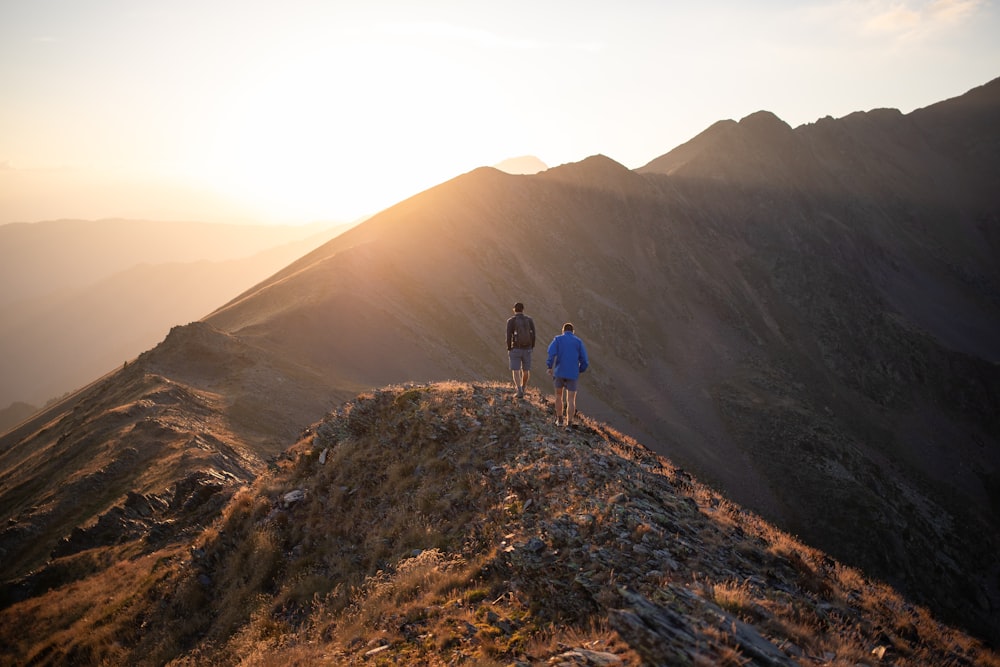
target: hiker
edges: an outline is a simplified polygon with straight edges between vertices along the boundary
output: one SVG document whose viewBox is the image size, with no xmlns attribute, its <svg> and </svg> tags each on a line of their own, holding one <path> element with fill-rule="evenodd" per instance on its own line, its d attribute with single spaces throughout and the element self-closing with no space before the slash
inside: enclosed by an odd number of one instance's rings
<svg viewBox="0 0 1000 667">
<path fill-rule="evenodd" d="M 562 334 L 554 337 L 548 348 L 547 371 L 553 378 L 555 391 L 557 426 L 564 426 L 568 429 L 573 428 L 573 420 L 576 414 L 576 398 L 579 374 L 586 371 L 589 365 L 586 349 L 582 340 L 575 335 L 572 323 L 564 323 Z M 564 399 L 566 404 L 564 421 Z"/>
<path fill-rule="evenodd" d="M 532 318 L 524 314 L 524 303 L 518 302 L 513 305 L 514 316 L 507 320 L 506 331 L 506 342 L 513 380 L 518 397 L 523 397 L 530 377 L 532 351 L 535 345 L 535 326 Z"/>
</svg>

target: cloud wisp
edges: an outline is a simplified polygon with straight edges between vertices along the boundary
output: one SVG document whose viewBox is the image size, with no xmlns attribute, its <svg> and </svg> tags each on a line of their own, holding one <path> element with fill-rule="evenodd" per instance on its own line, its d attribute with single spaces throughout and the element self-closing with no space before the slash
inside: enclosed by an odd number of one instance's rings
<svg viewBox="0 0 1000 667">
<path fill-rule="evenodd" d="M 966 24 L 974 19 L 986 5 L 986 0 L 841 0 L 828 4 L 811 6 L 804 10 L 805 15 L 811 23 L 831 26 L 857 38 L 884 39 L 913 44 L 922 42 Z"/>
</svg>

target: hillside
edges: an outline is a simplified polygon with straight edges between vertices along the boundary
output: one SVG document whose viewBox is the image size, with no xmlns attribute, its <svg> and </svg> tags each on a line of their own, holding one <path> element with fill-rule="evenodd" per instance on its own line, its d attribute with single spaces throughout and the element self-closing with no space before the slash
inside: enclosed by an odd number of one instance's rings
<svg viewBox="0 0 1000 667">
<path fill-rule="evenodd" d="M 93 550 L 52 561 L 67 583 L 0 612 L 4 664 L 299 664 L 480 664 L 636 665 L 645 664 L 744 665 L 1000 665 L 1000 657 L 901 598 L 894 590 L 804 545 L 704 486 L 683 470 L 606 425 L 585 417 L 575 431 L 554 426 L 550 398 L 533 390 L 520 402 L 503 385 L 451 383 L 385 387 L 343 404 L 309 429 L 269 470 L 249 486 L 228 485 L 218 519 L 198 532 L 172 531 L 180 504 L 177 497 L 132 496 L 123 514 L 148 527 L 147 535 L 126 535 L 108 550 L 122 561 L 107 569 Z"/>
<path fill-rule="evenodd" d="M 994 111 L 993 123 L 973 122 L 964 103 L 950 101 L 907 115 L 878 111 L 793 129 L 766 111 L 717 126 L 684 147 L 682 165 L 670 169 L 655 162 L 634 172 L 602 155 L 526 177 L 477 169 L 401 203 L 308 255 L 205 319 L 211 325 L 304 366 L 326 369 L 334 386 L 374 386 L 404 380 L 507 377 L 500 330 L 513 301 L 524 301 L 547 341 L 565 320 L 575 322 L 596 363 L 581 400 L 591 412 L 682 464 L 735 500 L 844 560 L 891 581 L 917 599 L 991 637 L 1000 625 L 1000 572 L 994 555 L 1000 548 L 999 356 L 1000 286 L 997 189 L 1000 80 L 969 94 Z M 956 146 L 978 146 L 971 155 Z"/>
</svg>

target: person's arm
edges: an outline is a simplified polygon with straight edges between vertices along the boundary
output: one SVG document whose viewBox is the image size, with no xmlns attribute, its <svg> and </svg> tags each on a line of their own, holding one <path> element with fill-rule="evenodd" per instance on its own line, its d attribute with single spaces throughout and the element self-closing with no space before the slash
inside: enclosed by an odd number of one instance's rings
<svg viewBox="0 0 1000 667">
<path fill-rule="evenodd" d="M 589 366 L 589 361 L 585 345 L 581 339 L 580 344 L 579 367 L 579 372 L 585 372 Z"/>
<path fill-rule="evenodd" d="M 512 343 L 514 328 L 514 323 L 512 319 L 508 319 L 506 329 L 506 347 L 509 352 L 512 348 Z"/>
<path fill-rule="evenodd" d="M 531 346 L 532 350 L 535 346 L 536 340 L 536 332 L 534 323 L 533 318 L 528 317 L 528 319 L 531 341 Z"/>
<path fill-rule="evenodd" d="M 550 372 L 552 371 L 554 362 L 556 357 L 557 345 L 557 339 L 553 339 L 553 340 L 548 347 L 547 352 L 547 359 L 546 364 L 547 368 Z"/>
</svg>

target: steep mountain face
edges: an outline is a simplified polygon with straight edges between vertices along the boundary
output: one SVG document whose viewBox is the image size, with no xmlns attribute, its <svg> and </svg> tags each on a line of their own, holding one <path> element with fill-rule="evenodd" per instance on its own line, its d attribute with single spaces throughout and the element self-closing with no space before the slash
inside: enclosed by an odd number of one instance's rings
<svg viewBox="0 0 1000 667">
<path fill-rule="evenodd" d="M 904 600 L 896 592 L 777 530 L 606 424 L 585 418 L 573 431 L 554 426 L 547 395 L 532 389 L 522 401 L 496 383 L 391 386 L 360 395 L 318 421 L 270 470 L 232 496 L 214 525 L 185 540 L 134 539 L 127 560 L 85 582 L 53 590 L 0 613 L 0 655 L 12 663 L 137 665 L 208 664 L 608 665 L 932 665 L 997 667 L 1000 657 Z M 172 512 L 166 503 L 131 497 L 125 511 L 158 519 Z"/>
<path fill-rule="evenodd" d="M 480 168 L 409 199 L 325 244 L 197 323 L 175 329 L 162 345 L 106 381 L 99 404 L 70 398 L 48 422 L 38 420 L 1 441 L 2 470 L 12 470 L 11 454 L 79 441 L 78 423 L 115 411 L 113 392 L 131 371 L 143 383 L 159 377 L 215 402 L 211 410 L 239 448 L 261 457 L 240 476 L 250 478 L 303 427 L 350 394 L 395 382 L 508 377 L 502 327 L 513 301 L 524 301 L 540 332 L 533 384 L 544 386 L 544 344 L 570 320 L 589 347 L 593 368 L 584 376 L 578 406 L 684 466 L 731 498 L 830 554 L 894 585 L 941 616 L 1000 644 L 1000 543 L 1000 348 L 1000 270 L 998 266 L 1000 80 L 966 95 L 907 115 L 885 109 L 793 129 L 767 112 L 717 124 L 692 141 L 634 172 L 601 155 L 526 177 Z M 30 492 L 16 511 L 7 511 L 6 548 L 20 566 L 4 571 L 8 581 L 42 565 L 62 534 L 44 529 Z M 88 515 L 92 522 L 128 501 L 124 482 Z M 22 553 L 27 534 L 39 536 L 31 553 Z M 17 595 L 37 593 L 26 582 Z M 135 412 L 132 430 L 146 422 Z M 15 486 L 11 473 L 0 492 Z"/>
</svg>

